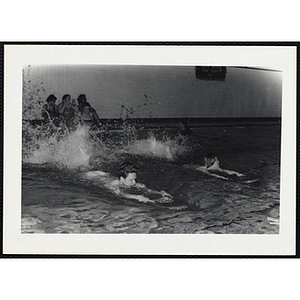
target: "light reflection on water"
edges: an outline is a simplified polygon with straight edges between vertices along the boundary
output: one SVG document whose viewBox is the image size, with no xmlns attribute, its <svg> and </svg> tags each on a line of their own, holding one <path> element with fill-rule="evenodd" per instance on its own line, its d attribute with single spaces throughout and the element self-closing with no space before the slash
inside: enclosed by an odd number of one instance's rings
<svg viewBox="0 0 300 300">
<path fill-rule="evenodd" d="M 267 217 L 279 218 L 279 178 L 280 136 L 271 133 L 278 133 L 276 128 L 255 128 L 251 130 L 243 128 L 234 128 L 223 130 L 210 128 L 199 129 L 199 136 L 192 141 L 191 149 L 195 151 L 173 161 L 168 158 L 170 152 L 176 155 L 176 149 L 182 150 L 181 144 L 169 140 L 159 143 L 159 156 L 147 156 L 145 150 L 142 146 L 147 144 L 147 140 L 135 141 L 131 146 L 135 152 L 130 158 L 136 161 L 141 171 L 138 178 L 140 182 L 144 183 L 152 189 L 165 190 L 176 198 L 173 206 L 140 203 L 135 201 L 119 198 L 103 188 L 81 179 L 80 164 L 86 164 L 86 157 L 80 161 L 61 155 L 49 155 L 45 148 L 39 149 L 33 157 L 40 160 L 34 164 L 23 163 L 22 182 L 22 233 L 104 233 L 181 233 L 212 234 L 229 233 L 248 234 L 279 233 L 279 226 L 270 224 Z M 204 148 L 208 148 L 205 144 L 218 150 L 220 162 L 225 162 L 227 168 L 243 172 L 257 173 L 263 177 L 262 182 L 250 185 L 240 184 L 212 178 L 198 172 L 187 171 L 182 167 L 184 163 L 199 162 L 199 156 L 203 155 Z M 65 146 L 70 142 L 71 148 L 64 148 L 61 143 L 50 150 L 69 151 L 76 153 L 78 145 L 86 153 L 95 153 L 95 148 L 88 144 L 80 133 L 79 143 L 68 140 Z M 103 167 L 105 171 L 115 171 L 119 163 L 109 159 L 105 165 L 105 152 L 101 147 L 101 155 L 95 158 L 93 168 Z M 131 155 L 119 149 L 113 153 L 118 160 Z M 61 166 L 52 163 L 56 156 Z M 164 145 L 169 146 L 171 151 L 165 151 Z M 46 159 L 50 159 L 46 164 L 41 162 Z M 185 208 L 184 203 L 188 203 L 189 207 Z M 127 144 L 125 149 L 130 149 Z"/>
<path fill-rule="evenodd" d="M 121 199 L 100 188 L 90 187 L 93 191 L 83 187 L 66 185 L 50 182 L 45 179 L 41 182 L 23 179 L 23 199 L 28 205 L 23 205 L 22 214 L 22 233 L 149 233 L 150 230 L 158 227 L 158 223 L 154 216 L 170 214 L 170 209 L 150 204 L 139 203 L 133 200 Z M 31 198 L 29 200 L 24 198 Z"/>
<path fill-rule="evenodd" d="M 193 174 L 188 174 L 183 175 L 178 173 L 174 176 L 175 169 L 169 166 L 165 166 L 165 170 L 172 173 L 174 180 L 180 174 L 181 181 L 177 182 L 178 188 L 173 190 L 173 194 L 176 199 L 174 207 L 141 203 L 131 200 L 118 198 L 100 187 L 94 186 L 83 186 L 76 184 L 76 177 L 73 184 L 60 180 L 60 182 L 54 182 L 40 176 L 36 179 L 23 179 L 22 233 L 171 233 L 278 233 L 278 226 L 270 225 L 267 221 L 268 216 L 278 217 L 279 205 L 278 192 L 275 185 L 270 189 L 266 189 L 265 182 L 254 185 L 243 185 L 205 177 L 200 174 L 198 178 Z M 183 210 L 181 206 L 184 201 L 189 202 L 189 208 Z M 163 187 L 169 191 L 173 188 Z"/>
</svg>

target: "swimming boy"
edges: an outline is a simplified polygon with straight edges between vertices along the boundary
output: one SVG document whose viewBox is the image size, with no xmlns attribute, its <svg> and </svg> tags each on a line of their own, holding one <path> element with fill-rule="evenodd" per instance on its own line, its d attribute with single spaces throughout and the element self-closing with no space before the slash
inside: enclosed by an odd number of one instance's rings
<svg viewBox="0 0 300 300">
<path fill-rule="evenodd" d="M 228 175 L 240 177 L 245 176 L 244 174 L 239 173 L 235 171 L 224 169 L 220 168 L 218 159 L 215 155 L 210 153 L 211 154 L 205 154 L 204 159 L 204 166 L 197 166 L 196 169 L 203 172 L 208 173 L 211 175 L 224 179 L 228 179 L 227 176 Z M 225 175 L 226 177 L 223 176 Z"/>
<path fill-rule="evenodd" d="M 137 188 L 139 190 L 147 193 L 158 194 L 162 196 L 159 201 L 165 203 L 173 201 L 173 197 L 169 194 L 164 191 L 156 191 L 146 188 L 145 184 L 136 183 L 137 174 L 138 170 L 134 164 L 130 163 L 126 163 L 121 166 L 119 170 L 119 174 L 117 178 L 112 176 L 108 173 L 101 171 L 90 171 L 85 173 L 84 177 L 90 180 L 103 183 L 103 185 L 116 194 L 126 198 L 131 199 L 137 200 L 145 203 L 149 202 L 154 203 L 155 201 L 148 198 L 141 194 L 138 195 L 129 193 L 125 190 L 131 187 Z"/>
</svg>

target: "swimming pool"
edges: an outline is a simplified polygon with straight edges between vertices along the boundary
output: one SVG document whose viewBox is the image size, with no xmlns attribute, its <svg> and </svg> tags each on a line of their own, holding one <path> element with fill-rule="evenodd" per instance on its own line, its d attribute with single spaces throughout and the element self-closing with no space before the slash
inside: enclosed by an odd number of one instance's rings
<svg viewBox="0 0 300 300">
<path fill-rule="evenodd" d="M 37 233 L 94 233 L 105 234 L 109 233 L 178 234 L 279 234 L 280 176 L 280 126 L 193 127 L 191 136 L 185 137 L 172 130 L 156 130 L 151 132 L 133 127 L 118 131 L 105 131 L 94 134 L 81 127 L 74 133 L 62 135 L 35 135 L 35 139 L 23 138 L 22 189 L 22 234 Z M 118 197 L 103 187 L 82 178 L 81 174 L 88 170 L 102 170 L 116 175 L 120 163 L 129 160 L 133 162 L 139 167 L 138 181 L 153 189 L 166 191 L 174 196 L 175 201 L 170 205 L 143 203 Z M 205 152 L 213 152 L 217 155 L 222 167 L 243 173 L 262 176 L 262 181 L 252 184 L 246 184 L 209 177 L 201 172 L 184 168 L 184 164 L 201 163 Z"/>
</svg>

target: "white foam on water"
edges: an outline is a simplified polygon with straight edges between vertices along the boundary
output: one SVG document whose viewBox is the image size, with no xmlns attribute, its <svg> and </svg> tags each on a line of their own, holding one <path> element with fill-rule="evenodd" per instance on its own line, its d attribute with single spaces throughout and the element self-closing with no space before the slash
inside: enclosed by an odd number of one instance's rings
<svg viewBox="0 0 300 300">
<path fill-rule="evenodd" d="M 36 141 L 37 145 L 36 149 L 23 159 L 24 162 L 36 164 L 40 164 L 51 163 L 56 164 L 70 168 L 75 168 L 83 166 L 87 166 L 89 164 L 89 160 L 93 152 L 92 144 L 88 137 L 88 129 L 85 127 L 80 127 L 75 131 L 67 134 L 62 138 L 58 139 L 57 136 L 53 135 L 49 137 L 45 136 L 40 139 Z"/>
<path fill-rule="evenodd" d="M 163 140 L 159 140 L 152 135 L 146 139 L 137 140 L 130 144 L 127 148 L 127 152 L 133 154 L 148 156 L 153 157 L 163 158 L 169 160 L 174 160 L 177 156 L 186 152 L 188 148 L 183 144 L 179 143 L 178 139 L 172 139 L 167 137 Z"/>
<path fill-rule="evenodd" d="M 89 167 L 92 160 L 96 157 L 98 168 L 104 162 L 116 160 L 121 155 L 125 153 L 169 160 L 174 160 L 179 155 L 187 151 L 187 146 L 177 137 L 171 138 L 164 135 L 161 141 L 152 135 L 145 139 L 140 139 L 136 138 L 129 142 L 118 145 L 114 144 L 109 139 L 103 140 L 95 135 L 92 136 L 88 127 L 80 126 L 73 132 L 67 132 L 63 135 L 51 134 L 45 132 L 44 135 L 38 134 L 33 130 L 31 134 L 31 147 L 26 148 L 23 142 L 23 153 L 25 152 L 22 162 L 36 164 L 54 164 L 72 169 L 80 167 Z M 123 137 L 120 133 L 120 139 Z M 30 130 L 27 126 L 26 130 Z"/>
</svg>

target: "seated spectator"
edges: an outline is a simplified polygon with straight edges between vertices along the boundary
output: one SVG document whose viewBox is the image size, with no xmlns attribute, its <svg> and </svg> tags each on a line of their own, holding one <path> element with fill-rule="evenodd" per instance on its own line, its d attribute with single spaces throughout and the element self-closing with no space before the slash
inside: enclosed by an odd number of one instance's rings
<svg viewBox="0 0 300 300">
<path fill-rule="evenodd" d="M 97 114 L 95 109 L 92 107 L 91 106 L 89 102 L 87 102 L 86 95 L 84 94 L 80 94 L 77 99 L 78 103 L 78 109 L 82 114 L 85 104 L 88 104 L 90 107 L 90 111 L 91 111 L 96 114 Z"/>
<path fill-rule="evenodd" d="M 78 108 L 80 112 L 83 112 L 84 105 L 87 103 L 88 103 L 86 97 L 86 95 L 84 94 L 80 94 L 77 99 L 78 103 Z"/>
<path fill-rule="evenodd" d="M 48 123 L 51 122 L 55 125 L 58 126 L 59 122 L 58 116 L 59 118 L 59 113 L 57 105 L 55 103 L 57 99 L 53 94 L 51 94 L 47 97 L 46 102 L 47 102 L 43 107 L 42 112 L 42 116 L 44 120 L 44 123 Z"/>
<path fill-rule="evenodd" d="M 99 127 L 100 125 L 100 120 L 98 115 L 95 109 L 92 107 L 91 106 L 89 102 L 87 102 L 87 99 L 85 94 L 80 94 L 77 99 L 78 103 L 77 110 L 81 115 L 81 119 L 83 123 L 87 123 L 92 124 L 92 127 L 95 126 Z"/>
<path fill-rule="evenodd" d="M 71 97 L 69 94 L 65 94 L 62 98 L 62 102 L 58 104 L 58 110 L 60 118 L 63 124 L 65 124 L 67 128 L 72 129 L 70 128 L 74 128 L 75 109 L 73 105 L 71 103 Z"/>
<path fill-rule="evenodd" d="M 82 123 L 87 124 L 88 124 L 92 127 L 96 126 L 99 127 L 100 125 L 100 121 L 98 116 L 95 110 L 91 108 L 89 103 L 87 102 L 83 105 L 83 109 L 81 113 L 81 117 Z"/>
</svg>

